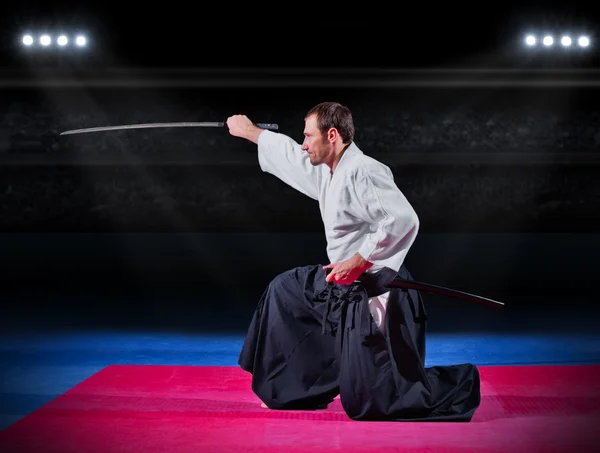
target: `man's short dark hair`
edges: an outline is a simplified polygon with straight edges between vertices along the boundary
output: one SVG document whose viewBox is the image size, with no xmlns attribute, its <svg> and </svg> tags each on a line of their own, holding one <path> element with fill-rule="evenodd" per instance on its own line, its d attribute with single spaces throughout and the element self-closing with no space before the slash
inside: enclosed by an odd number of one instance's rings
<svg viewBox="0 0 600 453">
<path fill-rule="evenodd" d="M 353 141 L 355 132 L 353 118 L 349 108 L 338 103 L 334 102 L 323 102 L 309 109 L 306 115 L 305 119 L 316 114 L 317 122 L 317 127 L 324 136 L 330 128 L 335 128 L 339 133 L 344 143 L 347 144 Z"/>
</svg>

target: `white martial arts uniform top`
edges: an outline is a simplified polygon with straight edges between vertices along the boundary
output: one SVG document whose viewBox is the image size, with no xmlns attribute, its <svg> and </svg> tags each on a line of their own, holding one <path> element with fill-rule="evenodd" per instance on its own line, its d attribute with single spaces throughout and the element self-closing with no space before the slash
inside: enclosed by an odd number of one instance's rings
<svg viewBox="0 0 600 453">
<path fill-rule="evenodd" d="M 318 201 L 324 226 L 327 245 L 327 254 L 331 264 L 350 259 L 356 252 L 373 265 L 367 272 L 373 272 L 386 266 L 398 272 L 418 232 L 419 222 L 417 214 L 394 182 L 393 174 L 387 166 L 366 155 L 353 143 L 346 149 L 332 175 L 330 167 L 324 164 L 313 167 L 307 154 L 295 140 L 283 134 L 265 130 L 260 135 L 258 141 L 258 158 L 261 169 L 273 175 L 302 193 Z M 371 312 L 381 330 L 388 293 L 370 300 Z"/>
</svg>

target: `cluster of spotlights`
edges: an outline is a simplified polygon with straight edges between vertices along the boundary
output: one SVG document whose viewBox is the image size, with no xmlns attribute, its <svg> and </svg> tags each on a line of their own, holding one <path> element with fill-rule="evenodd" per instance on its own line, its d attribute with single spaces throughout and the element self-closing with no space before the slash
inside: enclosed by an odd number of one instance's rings
<svg viewBox="0 0 600 453">
<path fill-rule="evenodd" d="M 37 46 L 46 47 L 50 47 L 54 44 L 60 47 L 66 47 L 72 43 L 78 47 L 85 47 L 87 43 L 87 38 L 81 34 L 74 37 L 70 37 L 64 34 L 59 35 L 55 37 L 49 34 L 42 34 L 36 37 L 30 34 L 27 34 L 22 37 L 22 44 L 27 47 Z"/>
<path fill-rule="evenodd" d="M 555 43 L 555 38 L 551 35 L 545 35 L 539 40 L 537 36 L 531 34 L 526 36 L 524 42 L 529 47 L 534 47 L 540 44 L 546 47 L 552 47 Z M 576 41 L 572 37 L 567 35 L 560 36 L 559 42 L 563 47 L 568 48 L 576 44 L 578 46 L 581 48 L 585 48 L 589 47 L 590 43 L 590 39 L 586 36 L 579 36 Z"/>
</svg>

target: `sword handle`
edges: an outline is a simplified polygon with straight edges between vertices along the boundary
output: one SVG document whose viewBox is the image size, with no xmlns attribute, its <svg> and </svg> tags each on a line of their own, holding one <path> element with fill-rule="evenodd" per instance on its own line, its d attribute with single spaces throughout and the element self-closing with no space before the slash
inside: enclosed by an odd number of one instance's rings
<svg viewBox="0 0 600 453">
<path fill-rule="evenodd" d="M 278 130 L 279 127 L 278 124 L 272 123 L 255 123 L 256 126 L 263 129 L 276 130 Z"/>
</svg>

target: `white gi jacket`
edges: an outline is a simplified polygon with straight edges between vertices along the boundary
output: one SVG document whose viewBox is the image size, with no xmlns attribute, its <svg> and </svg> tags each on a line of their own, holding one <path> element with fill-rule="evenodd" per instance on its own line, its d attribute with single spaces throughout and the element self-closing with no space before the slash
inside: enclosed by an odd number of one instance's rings
<svg viewBox="0 0 600 453">
<path fill-rule="evenodd" d="M 346 149 L 332 176 L 330 167 L 325 164 L 314 166 L 310 163 L 308 154 L 301 149 L 301 145 L 286 135 L 266 130 L 260 134 L 258 141 L 258 158 L 260 167 L 263 171 L 271 174 L 302 193 L 318 201 L 324 226 L 327 245 L 327 254 L 331 264 L 349 259 L 357 252 L 367 261 L 373 264 L 368 273 L 386 267 L 399 271 L 420 227 L 418 216 L 406 198 L 396 185 L 391 170 L 385 165 L 366 155 L 353 143 Z M 370 300 L 371 311 L 380 327 L 389 293 Z M 374 314 L 375 306 L 379 312 Z"/>
</svg>

